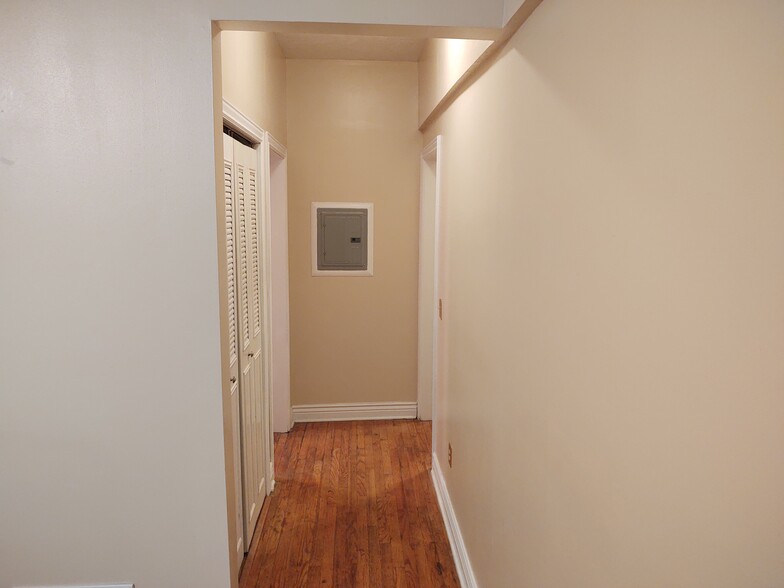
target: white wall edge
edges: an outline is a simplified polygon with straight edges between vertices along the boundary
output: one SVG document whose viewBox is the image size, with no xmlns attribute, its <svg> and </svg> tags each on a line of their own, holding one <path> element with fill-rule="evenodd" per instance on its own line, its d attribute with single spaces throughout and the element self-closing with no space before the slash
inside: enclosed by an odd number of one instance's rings
<svg viewBox="0 0 784 588">
<path fill-rule="evenodd" d="M 344 403 L 300 405 L 292 407 L 293 422 L 317 422 L 363 420 L 415 419 L 417 414 L 417 402 L 381 402 L 379 403 Z"/>
<path fill-rule="evenodd" d="M 475 576 L 472 569 L 468 555 L 443 475 L 438 458 L 435 451 L 432 456 L 432 466 L 431 473 L 439 506 L 446 528 L 449 541 L 460 582 L 462 588 L 478 588 Z"/>
</svg>

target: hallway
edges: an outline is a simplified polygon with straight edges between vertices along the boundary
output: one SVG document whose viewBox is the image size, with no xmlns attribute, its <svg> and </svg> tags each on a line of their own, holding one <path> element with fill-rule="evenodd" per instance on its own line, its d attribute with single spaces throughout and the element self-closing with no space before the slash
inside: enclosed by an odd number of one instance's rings
<svg viewBox="0 0 784 588">
<path fill-rule="evenodd" d="M 265 503 L 255 535 L 241 574 L 240 588 L 319 586 L 324 587 L 457 587 L 459 583 L 430 475 L 431 453 L 431 424 L 419 421 L 356 421 L 298 424 L 288 433 L 275 436 L 276 488 Z"/>
</svg>

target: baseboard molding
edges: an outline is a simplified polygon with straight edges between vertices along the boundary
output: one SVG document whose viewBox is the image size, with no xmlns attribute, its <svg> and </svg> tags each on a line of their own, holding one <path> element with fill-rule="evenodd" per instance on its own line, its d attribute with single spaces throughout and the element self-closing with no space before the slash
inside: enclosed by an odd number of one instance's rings
<svg viewBox="0 0 784 588">
<path fill-rule="evenodd" d="M 54 585 L 38 588 L 134 588 L 135 584 L 111 584 L 89 585 L 75 585 L 72 584 L 68 585 Z"/>
<path fill-rule="evenodd" d="M 440 510 L 445 523 L 448 537 L 460 582 L 462 588 L 478 588 L 463 539 L 437 456 L 434 451 L 432 458 L 432 466 L 431 473 Z"/>
<path fill-rule="evenodd" d="M 319 404 L 292 406 L 292 412 L 293 422 L 314 422 L 337 421 L 366 420 L 411 419 L 415 419 L 417 414 L 417 402 L 381 402 L 379 403 L 351 403 Z"/>
</svg>

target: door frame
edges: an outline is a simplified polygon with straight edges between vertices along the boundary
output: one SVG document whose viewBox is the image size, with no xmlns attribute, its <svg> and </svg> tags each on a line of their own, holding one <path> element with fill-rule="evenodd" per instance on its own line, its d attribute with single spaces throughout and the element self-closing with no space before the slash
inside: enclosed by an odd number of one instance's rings
<svg viewBox="0 0 784 588">
<path fill-rule="evenodd" d="M 261 241 L 264 245 L 261 254 L 262 262 L 260 291 L 262 295 L 262 334 L 263 404 L 265 431 L 267 440 L 264 453 L 265 481 L 265 492 L 267 496 L 273 491 L 275 483 L 274 474 L 274 437 L 272 432 L 271 411 L 271 369 L 270 304 L 269 287 L 263 287 L 270 276 L 270 213 L 268 155 L 271 143 L 279 144 L 274 138 L 224 98 L 222 104 L 223 123 L 238 132 L 253 143 L 253 148 L 256 153 L 257 169 L 263 170 L 264 178 L 259 184 L 258 196 L 260 197 L 261 231 Z M 250 544 L 252 537 L 245 537 L 246 547 Z"/>
<path fill-rule="evenodd" d="M 269 309 L 270 340 L 269 344 L 270 354 L 270 411 L 271 435 L 270 478 L 274 489 L 274 437 L 275 429 L 278 428 L 278 432 L 286 432 L 290 430 L 293 424 L 291 409 L 290 392 L 290 380 L 288 394 L 286 400 L 288 407 L 288 416 L 285 431 L 280 431 L 281 427 L 276 427 L 276 403 L 280 398 L 280 390 L 276 392 L 275 385 L 276 346 L 272 332 L 275 328 L 271 315 L 273 311 L 272 298 L 272 288 L 274 287 L 275 279 L 272 269 L 272 259 L 277 255 L 272 239 L 272 171 L 271 164 L 273 153 L 282 159 L 281 165 L 287 165 L 287 148 L 270 133 L 265 132 L 264 155 L 266 167 L 265 180 L 265 189 L 269 214 L 265 214 L 265 219 L 269 219 L 266 228 L 269 242 L 265 244 L 270 266 L 267 270 L 270 280 L 270 286 L 268 294 L 270 298 Z M 285 309 L 286 337 L 290 342 L 289 305 Z M 288 252 L 284 260 L 286 267 L 286 280 L 288 286 Z M 286 180 L 285 194 L 286 208 L 287 213 L 288 201 L 287 192 L 288 188 Z M 286 226 L 286 239 L 288 239 L 288 227 Z"/>
<path fill-rule="evenodd" d="M 438 377 L 438 355 L 439 349 L 438 330 L 439 273 L 441 264 L 439 246 L 441 235 L 441 190 L 442 136 L 438 135 L 423 149 L 420 159 L 421 171 L 426 166 L 435 168 L 435 181 L 432 189 L 426 189 L 422 173 L 420 177 L 420 244 L 428 242 L 428 236 L 432 234 L 433 274 L 424 272 L 423 263 L 425 250 L 420 245 L 419 262 L 420 266 L 419 289 L 419 304 L 429 304 L 432 311 L 432 320 L 428 322 L 419 317 L 419 349 L 426 345 L 426 333 L 430 331 L 432 344 L 427 353 L 430 359 L 431 375 L 428 386 L 422 386 L 421 371 L 418 375 L 418 386 L 417 399 L 418 415 L 422 415 L 422 407 L 427 403 L 430 407 L 430 416 L 432 423 L 432 448 L 436 448 L 437 425 L 436 427 L 437 407 L 436 397 Z M 432 227 L 425 217 L 426 203 L 430 199 L 434 199 L 434 215 Z M 432 300 L 425 300 L 424 287 L 428 282 L 432 284 Z M 424 369 L 420 362 L 420 370 Z"/>
</svg>

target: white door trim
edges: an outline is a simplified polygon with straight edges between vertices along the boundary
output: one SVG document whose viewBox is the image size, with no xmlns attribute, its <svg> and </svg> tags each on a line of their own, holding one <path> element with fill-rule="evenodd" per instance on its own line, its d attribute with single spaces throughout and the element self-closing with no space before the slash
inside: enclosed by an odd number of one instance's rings
<svg viewBox="0 0 784 588">
<path fill-rule="evenodd" d="M 269 279 L 269 286 L 263 289 L 264 311 L 267 328 L 264 329 L 265 359 L 267 366 L 265 380 L 266 421 L 268 425 L 268 442 L 269 452 L 267 462 L 267 479 L 271 481 L 266 491 L 268 495 L 273 491 L 275 483 L 274 458 L 274 431 L 272 406 L 274 396 L 272 391 L 274 365 L 272 359 L 274 352 L 272 338 L 270 330 L 271 320 L 272 253 L 271 206 L 271 182 L 270 153 L 274 152 L 283 159 L 287 158 L 287 148 L 269 132 L 264 133 L 264 147 L 262 156 L 265 162 L 264 197 L 263 213 L 265 218 L 263 223 L 265 250 L 263 258 L 264 268 L 264 273 Z"/>
<path fill-rule="evenodd" d="M 264 370 L 263 379 L 264 385 L 263 398 L 264 402 L 263 417 L 266 424 L 267 439 L 264 459 L 266 486 L 265 491 L 268 496 L 274 489 L 274 439 L 271 408 L 272 404 L 272 341 L 270 329 L 271 321 L 271 301 L 270 297 L 271 283 L 271 228 L 270 219 L 271 213 L 269 156 L 271 137 L 270 132 L 264 132 L 263 140 L 259 150 L 259 157 L 263 162 L 264 178 L 262 183 L 264 187 L 263 192 L 261 211 L 263 218 L 261 225 L 263 247 L 262 262 L 262 282 L 261 286 L 264 324 L 262 329 L 263 361 Z"/>
<path fill-rule="evenodd" d="M 424 402 L 429 402 L 431 419 L 434 424 L 432 430 L 432 442 L 435 449 L 437 429 L 435 425 L 437 404 L 435 400 L 437 376 L 438 342 L 438 303 L 439 293 L 438 289 L 439 263 L 440 220 L 441 196 L 442 136 L 438 134 L 423 150 L 421 156 L 422 163 L 435 162 L 435 211 L 433 233 L 433 297 L 432 304 L 433 318 L 431 327 L 432 331 L 432 345 L 431 354 L 432 376 L 429 393 L 425 390 L 418 390 L 418 413 L 422 412 L 421 407 Z M 421 188 L 420 193 L 420 212 L 425 210 L 425 199 L 432 196 Z M 425 219 L 420 215 L 420 243 L 428 227 L 424 227 Z M 420 265 L 423 258 L 422 251 L 420 249 Z"/>
<path fill-rule="evenodd" d="M 260 145 L 264 142 L 266 133 L 263 129 L 246 116 L 238 109 L 225 99 L 223 99 L 223 120 L 225 125 L 239 132 L 252 142 Z"/>
<path fill-rule="evenodd" d="M 269 142 L 269 148 L 274 152 L 278 154 L 281 158 L 286 159 L 287 157 L 287 150 L 285 146 L 272 136 L 272 134 L 268 132 L 266 136 Z"/>
</svg>

